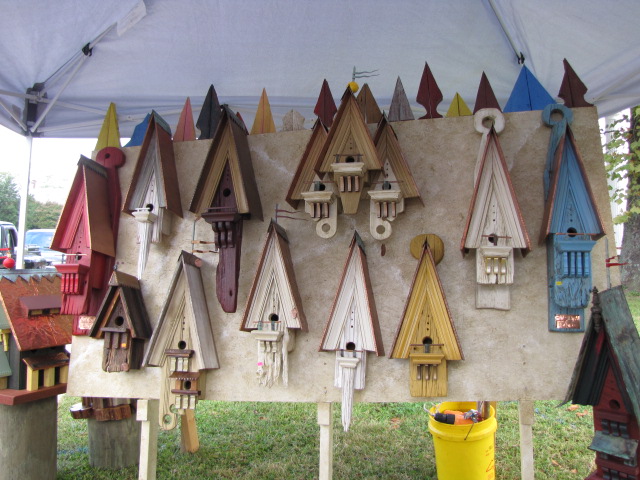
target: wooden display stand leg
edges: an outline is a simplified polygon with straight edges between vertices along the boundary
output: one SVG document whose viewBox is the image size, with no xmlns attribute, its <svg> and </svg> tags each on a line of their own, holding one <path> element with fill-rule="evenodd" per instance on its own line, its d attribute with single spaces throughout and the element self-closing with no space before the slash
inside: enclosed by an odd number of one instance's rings
<svg viewBox="0 0 640 480">
<path fill-rule="evenodd" d="M 157 448 L 159 408 L 159 400 L 149 399 L 140 399 L 137 403 L 137 410 L 136 419 L 141 423 L 140 444 L 139 473 L 138 480 L 156 480 Z"/>
<path fill-rule="evenodd" d="M 52 480 L 56 478 L 57 430 L 57 396 L 17 405 L 0 405 L 0 478 Z"/>
<path fill-rule="evenodd" d="M 320 427 L 320 441 L 319 464 L 319 480 L 331 480 L 333 467 L 333 427 L 332 406 L 332 402 L 322 402 L 318 404 L 318 423 Z"/>
<path fill-rule="evenodd" d="M 132 416 L 127 418 L 119 420 L 99 421 L 93 418 L 88 418 L 88 432 L 89 458 L 91 466 L 112 469 L 118 469 L 138 464 L 139 455 L 140 435 L 140 426 Z"/>
<path fill-rule="evenodd" d="M 521 480 L 534 480 L 534 464 L 533 443 L 532 426 L 534 422 L 534 412 L 533 401 L 529 400 L 519 400 L 519 407 L 520 441 L 521 469 Z"/>
<path fill-rule="evenodd" d="M 199 441 L 195 416 L 195 411 L 190 409 L 186 409 L 184 415 L 181 415 L 181 452 L 195 453 L 199 448 Z"/>
</svg>

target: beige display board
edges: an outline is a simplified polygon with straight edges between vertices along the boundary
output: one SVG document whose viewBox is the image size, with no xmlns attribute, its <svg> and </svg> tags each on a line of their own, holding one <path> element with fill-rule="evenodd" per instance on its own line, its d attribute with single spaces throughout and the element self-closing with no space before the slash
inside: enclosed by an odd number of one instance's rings
<svg viewBox="0 0 640 480">
<path fill-rule="evenodd" d="M 237 313 L 223 313 L 215 294 L 216 253 L 197 254 L 203 260 L 202 273 L 221 368 L 208 372 L 205 399 L 235 401 L 340 402 L 340 390 L 334 386 L 335 353 L 317 351 L 339 283 L 352 235 L 356 229 L 364 241 L 385 351 L 388 355 L 402 313 L 417 263 L 408 250 L 411 239 L 421 233 L 434 233 L 444 241 L 445 256 L 437 268 L 466 360 L 449 363 L 448 400 L 538 400 L 563 398 L 571 375 L 583 334 L 548 332 L 546 247 L 537 243 L 543 215 L 543 175 L 551 129 L 543 124 L 540 111 L 505 114 L 506 127 L 499 137 L 534 250 L 525 258 L 515 253 L 515 282 L 511 289 L 511 310 L 475 309 L 476 274 L 474 253 L 463 258 L 459 249 L 473 188 L 473 173 L 481 139 L 471 116 L 392 123 L 402 150 L 424 200 L 424 207 L 416 200 L 407 200 L 405 212 L 396 218 L 390 238 L 379 242 L 369 234 L 369 201 L 363 197 L 357 216 L 339 216 L 337 235 L 327 240 L 316 236 L 314 222 L 301 210 L 295 216 L 305 220 L 280 219 L 279 224 L 287 231 L 296 277 L 310 331 L 297 335 L 295 349 L 289 356 L 289 385 L 260 386 L 256 377 L 257 345 L 250 333 L 240 331 L 242 316 L 271 218 L 277 206 L 292 210 L 283 200 L 312 131 L 308 130 L 248 136 L 253 163 L 265 218 L 263 222 L 253 219 L 244 223 Z M 211 227 L 188 210 L 211 140 L 174 143 L 184 219 L 174 218 L 171 235 L 160 245 L 152 245 L 141 283 L 143 296 L 152 324 L 156 325 L 181 250 L 192 251 L 191 239 L 213 240 Z M 73 337 L 68 393 L 75 396 L 159 398 L 160 368 L 150 367 L 124 373 L 106 373 L 101 370 L 103 341 L 87 337 Z M 612 226 L 598 125 L 596 108 L 574 108 L 573 130 L 609 237 L 610 255 L 615 254 Z M 393 402 L 424 401 L 409 395 L 409 361 L 368 354 L 365 390 L 355 392 L 355 402 Z M 121 215 L 116 261 L 120 270 L 135 275 L 137 263 L 136 222 L 132 216 Z M 606 289 L 605 240 L 600 238 L 592 253 L 593 285 Z M 122 191 L 126 193 L 140 148 L 124 148 L 127 160 L 119 172 Z M 616 267 L 610 272 L 614 285 L 620 282 Z"/>
</svg>

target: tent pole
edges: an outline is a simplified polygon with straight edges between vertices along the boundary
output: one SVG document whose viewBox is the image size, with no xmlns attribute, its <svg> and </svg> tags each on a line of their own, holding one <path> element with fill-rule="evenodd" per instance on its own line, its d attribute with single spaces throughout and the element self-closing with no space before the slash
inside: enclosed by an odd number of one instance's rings
<svg viewBox="0 0 640 480">
<path fill-rule="evenodd" d="M 27 204 L 29 193 L 31 167 L 33 146 L 33 138 L 31 134 L 27 133 L 26 139 L 28 146 L 28 157 L 26 179 L 23 190 L 23 193 L 20 197 L 20 203 L 18 229 L 18 238 L 17 251 L 16 268 L 20 269 L 24 269 L 24 256 L 25 238 L 26 226 Z"/>
</svg>

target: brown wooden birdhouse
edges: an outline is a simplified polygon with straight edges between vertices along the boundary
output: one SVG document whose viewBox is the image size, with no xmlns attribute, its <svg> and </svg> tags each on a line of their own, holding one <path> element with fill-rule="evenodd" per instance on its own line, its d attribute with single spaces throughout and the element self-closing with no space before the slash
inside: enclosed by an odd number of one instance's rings
<svg viewBox="0 0 640 480">
<path fill-rule="evenodd" d="M 62 276 L 61 283 L 62 302 L 61 313 L 74 315 L 74 334 L 81 335 L 87 334 L 93 323 L 93 318 L 100 304 L 110 273 L 108 269 L 115 257 L 115 245 L 109 203 L 108 173 L 106 168 L 94 161 L 81 157 L 67 200 L 63 209 L 51 244 L 51 248 L 65 253 L 65 264 L 54 265 Z"/>
<path fill-rule="evenodd" d="M 123 211 L 133 216 L 138 223 L 139 250 L 137 276 L 141 279 L 146 264 L 151 243 L 161 243 L 163 235 L 169 235 L 171 231 L 171 216 L 175 215 L 182 218 L 182 209 L 170 127 L 156 112 L 152 112 L 140 151 L 129 189 L 125 199 Z"/>
<path fill-rule="evenodd" d="M 461 242 L 462 255 L 472 249 L 476 250 L 476 308 L 510 309 L 510 286 L 514 281 L 515 264 L 513 251 L 519 248 L 524 256 L 532 249 L 516 195 L 512 185 L 509 171 L 497 136 L 504 128 L 504 117 L 498 108 L 485 108 L 477 111 L 474 115 L 475 128 L 482 136 L 474 174 L 474 189 Z"/>
<path fill-rule="evenodd" d="M 242 237 L 242 227 L 244 219 L 253 218 L 262 220 L 262 210 L 249 150 L 246 130 L 234 113 L 226 106 L 221 106 L 222 114 L 210 149 L 202 169 L 190 207 L 190 211 L 202 217 L 213 228 L 215 244 L 219 250 L 219 259 L 216 277 L 216 293 L 223 310 L 228 313 L 236 312 Z"/>
<path fill-rule="evenodd" d="M 391 222 L 405 209 L 405 199 L 418 198 L 422 203 L 422 199 L 408 165 L 403 157 L 398 140 L 393 129 L 387 118 L 383 115 L 378 125 L 374 140 L 378 154 L 383 166 L 379 172 L 373 174 L 372 185 L 368 193 L 370 200 L 370 234 L 378 240 L 383 240 L 389 237 L 392 232 Z"/>
<path fill-rule="evenodd" d="M 241 330 L 250 331 L 258 344 L 257 374 L 260 385 L 271 387 L 280 377 L 284 386 L 288 386 L 288 353 L 294 349 L 296 331 L 307 331 L 306 319 L 296 281 L 287 236 L 283 228 L 271 221 L 255 279 L 249 295 L 242 323 Z"/>
<path fill-rule="evenodd" d="M 219 368 L 219 364 L 212 331 L 200 270 L 201 260 L 188 252 L 182 251 L 157 325 L 153 333 L 145 359 L 144 364 L 163 368 L 163 381 L 161 389 L 160 426 L 167 431 L 176 427 L 178 415 L 184 414 L 186 409 L 195 409 L 199 397 L 204 389 L 207 370 Z"/>
<path fill-rule="evenodd" d="M 344 213 L 350 215 L 356 214 L 365 186 L 369 184 L 370 172 L 375 172 L 381 170 L 382 166 L 374 143 L 364 119 L 361 109 L 351 90 L 347 88 L 342 98 L 341 104 L 334 120 L 315 168 L 318 175 L 329 173 L 337 188 Z"/>
<path fill-rule="evenodd" d="M 442 242 L 436 235 L 417 236 L 414 242 L 420 244 L 419 252 L 419 261 L 410 291 L 389 358 L 409 359 L 409 383 L 411 396 L 420 397 L 435 397 L 447 395 L 447 361 L 463 360 L 463 355 L 449 310 L 444 292 L 436 270 L 436 259 L 440 260 L 445 252 Z"/>
<path fill-rule="evenodd" d="M 599 293 L 594 289 L 590 321 L 585 333 L 565 402 L 593 406 L 595 435 L 589 448 L 596 452 L 596 471 L 586 478 L 590 480 L 640 479 L 640 377 L 640 338 L 621 286 Z"/>
<path fill-rule="evenodd" d="M 379 356 L 384 355 L 384 348 L 381 339 L 380 329 L 363 243 L 356 231 L 351 243 L 338 290 L 320 346 L 320 351 L 334 351 L 336 356 L 334 385 L 342 390 L 342 421 L 345 431 L 349 429 L 353 401 L 354 389 L 363 390 L 365 386 L 367 352 L 372 352 Z"/>
<path fill-rule="evenodd" d="M 126 372 L 132 369 L 139 369 L 142 365 L 145 341 L 151 337 L 151 327 L 143 299 L 139 281 L 135 277 L 115 270 L 112 275 L 107 293 L 97 314 L 95 323 L 90 333 L 92 337 L 104 340 L 102 369 L 107 372 Z"/>
</svg>

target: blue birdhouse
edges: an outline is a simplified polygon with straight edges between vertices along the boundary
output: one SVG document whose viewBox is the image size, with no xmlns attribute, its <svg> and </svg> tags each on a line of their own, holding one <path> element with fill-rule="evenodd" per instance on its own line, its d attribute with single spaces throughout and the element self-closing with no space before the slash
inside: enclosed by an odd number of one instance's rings
<svg viewBox="0 0 640 480">
<path fill-rule="evenodd" d="M 554 331 L 584 331 L 584 310 L 589 304 L 592 282 L 591 251 L 598 238 L 602 237 L 605 233 L 577 146 L 570 127 L 573 117 L 572 111 L 563 105 L 553 104 L 547 106 L 543 111 L 543 121 L 552 131 L 544 177 L 546 206 L 540 242 L 547 245 L 549 296 L 549 330 Z"/>
</svg>

